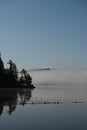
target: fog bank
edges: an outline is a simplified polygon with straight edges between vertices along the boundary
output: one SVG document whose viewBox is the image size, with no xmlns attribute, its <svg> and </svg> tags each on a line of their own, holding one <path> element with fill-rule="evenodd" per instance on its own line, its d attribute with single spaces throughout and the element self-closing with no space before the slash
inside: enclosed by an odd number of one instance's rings
<svg viewBox="0 0 87 130">
<path fill-rule="evenodd" d="M 76 86 L 74 85 L 79 86 L 86 86 L 87 84 L 87 70 L 85 69 L 60 69 L 56 70 L 52 70 L 36 71 L 31 71 L 29 72 L 33 79 L 33 83 L 36 85 L 40 86 L 44 85 L 44 86 L 48 85 L 46 86 L 51 86 L 55 85 L 56 86 L 60 85 L 73 86 L 71 85 Z"/>
</svg>

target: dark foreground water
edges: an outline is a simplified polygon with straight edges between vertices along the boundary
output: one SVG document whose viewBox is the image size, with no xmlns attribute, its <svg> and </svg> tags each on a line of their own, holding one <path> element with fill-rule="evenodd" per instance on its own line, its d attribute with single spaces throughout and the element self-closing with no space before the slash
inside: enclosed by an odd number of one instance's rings
<svg viewBox="0 0 87 130">
<path fill-rule="evenodd" d="M 37 88 L 33 90 L 27 89 L 11 89 L 13 90 L 7 89 L 0 89 L 0 130 L 30 130 L 40 130 L 44 129 L 49 130 L 86 130 L 87 128 L 87 109 L 86 96 L 85 94 L 87 91 L 85 90 L 80 89 L 78 93 L 78 96 L 73 96 L 72 97 L 73 93 L 70 97 L 70 93 L 76 91 L 76 89 L 73 89 L 73 91 L 69 90 L 69 91 L 64 88 L 64 89 L 57 88 L 55 87 L 54 89 L 52 88 L 42 87 L 42 88 L 37 87 Z M 79 93 L 83 92 L 84 92 L 84 95 L 82 94 L 83 96 L 81 100 L 79 97 Z"/>
<path fill-rule="evenodd" d="M 0 123 L 0 130 L 5 130 L 3 129 L 10 130 L 19 130 L 17 129 L 26 130 L 32 129 L 30 130 L 42 130 L 40 129 L 59 130 L 57 129 L 62 130 L 60 129 L 66 130 L 64 129 L 71 130 L 86 130 L 87 128 L 87 105 L 78 104 L 78 105 L 73 104 L 69 105 L 62 104 L 60 105 L 27 105 L 25 107 L 19 106 L 13 114 L 9 116 L 5 113 L 1 116 Z"/>
</svg>

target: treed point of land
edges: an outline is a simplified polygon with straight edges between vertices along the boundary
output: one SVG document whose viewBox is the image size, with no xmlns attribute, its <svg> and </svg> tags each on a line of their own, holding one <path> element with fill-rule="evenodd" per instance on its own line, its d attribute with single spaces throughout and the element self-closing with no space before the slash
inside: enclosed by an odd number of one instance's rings
<svg viewBox="0 0 87 130">
<path fill-rule="evenodd" d="M 16 88 L 14 87 L 18 88 L 16 87 L 20 88 L 18 87 L 23 88 L 29 87 L 30 88 L 34 88 L 33 84 L 32 83 L 32 78 L 27 72 L 24 68 L 19 72 L 18 71 L 16 64 L 11 60 L 9 60 L 8 65 L 9 63 L 9 68 L 5 68 L 4 65 L 4 63 L 1 57 L 1 52 L 0 55 L 0 84 L 1 88 L 8 88 L 6 87 L 11 88 Z"/>
</svg>

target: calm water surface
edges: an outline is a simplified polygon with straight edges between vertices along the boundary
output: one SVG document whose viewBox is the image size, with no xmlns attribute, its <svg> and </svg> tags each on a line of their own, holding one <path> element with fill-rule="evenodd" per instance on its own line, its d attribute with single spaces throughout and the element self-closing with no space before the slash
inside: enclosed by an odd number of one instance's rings
<svg viewBox="0 0 87 130">
<path fill-rule="evenodd" d="M 6 89 L 1 89 L 0 92 L 0 130 L 13 130 L 17 129 L 26 130 L 30 129 L 33 130 L 39 129 L 37 130 L 45 129 L 56 130 L 61 129 L 74 130 L 87 129 L 87 105 L 86 103 L 66 102 L 68 101 L 62 102 L 62 100 L 59 100 L 59 104 L 55 104 L 56 99 L 54 95 L 54 89 L 52 94 L 52 89 L 47 92 L 49 90 L 45 89 L 47 90 L 39 89 L 40 88 L 32 90 L 28 89 L 21 89 L 23 90 L 17 89 L 12 89 L 14 90 Z M 44 99 L 44 94 L 48 96 L 46 97 Z M 55 91 L 57 92 L 57 88 Z M 51 98 L 53 97 L 53 99 Z M 47 94 L 48 92 L 48 95 Z"/>
</svg>

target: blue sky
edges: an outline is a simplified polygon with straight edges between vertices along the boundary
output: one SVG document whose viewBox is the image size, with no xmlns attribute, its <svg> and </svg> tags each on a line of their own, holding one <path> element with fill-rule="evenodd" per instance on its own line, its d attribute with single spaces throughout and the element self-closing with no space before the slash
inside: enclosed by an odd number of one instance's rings
<svg viewBox="0 0 87 130">
<path fill-rule="evenodd" d="M 87 1 L 85 0 L 0 0 L 0 51 L 2 52 L 2 56 L 5 63 L 10 59 L 11 59 L 17 64 L 19 68 L 24 67 L 30 68 L 53 67 L 67 66 L 72 67 L 87 67 Z"/>
</svg>

